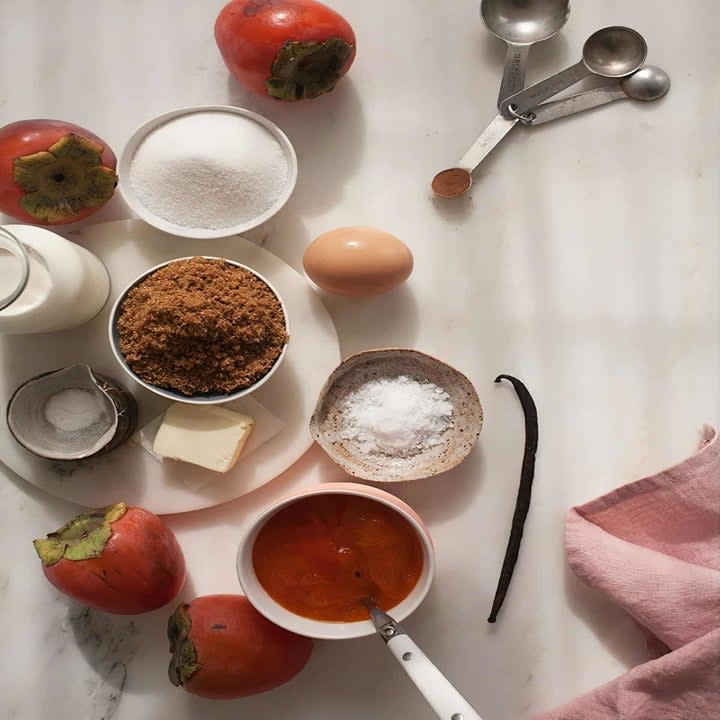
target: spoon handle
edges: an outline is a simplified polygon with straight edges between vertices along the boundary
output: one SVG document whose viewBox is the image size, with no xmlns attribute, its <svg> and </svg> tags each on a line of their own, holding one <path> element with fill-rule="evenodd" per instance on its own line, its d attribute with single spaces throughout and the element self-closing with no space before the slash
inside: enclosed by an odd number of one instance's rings
<svg viewBox="0 0 720 720">
<path fill-rule="evenodd" d="M 515 126 L 519 121 L 516 119 L 508 119 L 498 114 L 490 123 L 460 160 L 456 166 L 472 172 Z"/>
<path fill-rule="evenodd" d="M 500 110 L 503 115 L 510 117 L 508 108 L 512 105 L 515 112 L 520 115 L 535 107 L 556 94 L 578 82 L 593 73 L 581 61 L 527 88 L 505 99 L 500 104 Z"/>
<path fill-rule="evenodd" d="M 531 119 L 526 124 L 534 126 L 600 106 L 615 101 L 628 98 L 619 82 L 612 84 L 586 91 L 565 99 L 549 102 L 532 109 L 530 113 Z"/>
<path fill-rule="evenodd" d="M 521 45 L 508 42 L 504 69 L 497 103 L 499 109 L 503 100 L 523 90 L 525 83 L 529 52 L 530 45 Z"/>
<path fill-rule="evenodd" d="M 480 716 L 438 669 L 427 657 L 407 634 L 401 633 L 389 640 L 387 646 L 439 717 L 443 720 L 483 720 Z"/>
</svg>

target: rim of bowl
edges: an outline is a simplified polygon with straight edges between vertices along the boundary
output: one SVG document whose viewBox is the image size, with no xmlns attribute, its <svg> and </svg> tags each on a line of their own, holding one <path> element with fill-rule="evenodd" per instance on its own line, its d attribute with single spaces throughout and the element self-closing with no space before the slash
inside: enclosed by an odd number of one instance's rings
<svg viewBox="0 0 720 720">
<path fill-rule="evenodd" d="M 138 216 L 151 225 L 163 231 L 179 236 L 198 239 L 220 238 L 242 233 L 255 228 L 267 221 L 282 209 L 293 194 L 298 179 L 298 160 L 294 148 L 286 134 L 274 123 L 264 116 L 252 111 L 228 105 L 202 105 L 182 108 L 159 115 L 140 126 L 128 140 L 123 150 L 118 164 L 119 188 L 124 199 L 130 207 Z M 171 120 L 200 112 L 222 112 L 240 115 L 255 121 L 269 131 L 281 145 L 288 161 L 289 174 L 286 187 L 271 207 L 259 216 L 239 225 L 218 229 L 194 228 L 176 224 L 158 215 L 145 206 L 135 194 L 130 179 L 131 164 L 140 145 L 148 135 Z"/>
<path fill-rule="evenodd" d="M 164 398 L 178 402 L 201 405 L 216 405 L 232 401 L 250 394 L 258 389 L 270 379 L 282 362 L 287 352 L 290 332 L 287 309 L 282 297 L 273 284 L 263 275 L 247 265 L 227 258 L 205 255 L 193 255 L 171 259 L 154 266 L 145 271 L 125 287 L 113 304 L 109 317 L 108 332 L 111 349 L 115 358 L 127 375 L 144 388 Z M 192 259 L 196 257 L 202 257 L 206 259 L 218 259 L 251 272 L 268 286 L 280 303 L 284 316 L 286 333 L 288 337 L 279 356 L 268 372 L 254 384 L 233 393 L 222 395 L 203 395 L 189 396 L 151 384 L 138 376 L 127 363 L 119 346 L 119 334 L 116 327 L 120 306 L 130 291 L 158 270 L 175 262 Z"/>
<path fill-rule="evenodd" d="M 384 490 L 355 483 L 326 483 L 301 490 L 277 501 L 262 511 L 252 522 L 240 542 L 236 559 L 236 569 L 241 588 L 252 605 L 270 621 L 296 634 L 323 640 L 338 640 L 359 638 L 376 634 L 376 629 L 370 620 L 349 622 L 316 620 L 298 615 L 283 607 L 268 594 L 256 576 L 252 560 L 252 551 L 256 537 L 267 521 L 283 508 L 305 497 L 327 494 L 341 494 L 358 496 L 375 500 L 398 512 L 412 526 L 419 538 L 423 548 L 423 569 L 416 585 L 402 602 L 388 610 L 397 622 L 401 622 L 416 610 L 425 598 L 432 584 L 435 573 L 435 549 L 429 532 L 411 513 L 415 512 L 408 504 Z"/>
</svg>

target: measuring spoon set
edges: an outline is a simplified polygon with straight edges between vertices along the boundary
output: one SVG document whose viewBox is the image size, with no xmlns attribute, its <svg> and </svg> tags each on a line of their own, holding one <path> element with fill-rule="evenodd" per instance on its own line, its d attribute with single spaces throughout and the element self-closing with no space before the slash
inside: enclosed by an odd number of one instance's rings
<svg viewBox="0 0 720 720">
<path fill-rule="evenodd" d="M 569 0 L 482 0 L 480 11 L 485 27 L 508 46 L 497 106 L 499 112 L 455 166 L 436 174 L 431 187 L 439 197 L 458 197 L 467 192 L 472 184 L 472 173 L 488 155 L 518 123 L 531 127 L 619 100 L 655 101 L 664 96 L 670 88 L 670 79 L 666 72 L 652 65 L 644 65 L 648 49 L 645 40 L 637 31 L 621 26 L 606 27 L 595 32 L 586 40 L 579 62 L 535 84 L 524 87 L 530 45 L 552 38 L 563 28 L 569 13 Z M 605 85 L 557 100 L 550 99 L 586 78 L 594 76 L 608 79 Z"/>
</svg>

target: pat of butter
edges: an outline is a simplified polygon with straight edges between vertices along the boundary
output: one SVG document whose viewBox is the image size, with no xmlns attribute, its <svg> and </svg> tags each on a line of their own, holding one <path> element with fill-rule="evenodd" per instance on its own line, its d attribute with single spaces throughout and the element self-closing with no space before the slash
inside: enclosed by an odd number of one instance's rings
<svg viewBox="0 0 720 720">
<path fill-rule="evenodd" d="M 163 457 L 191 463 L 222 473 L 228 472 L 236 463 L 254 426 L 254 420 L 247 416 L 222 407 L 193 405 L 182 403 L 173 403 L 166 412 L 153 444 L 153 451 Z"/>
</svg>

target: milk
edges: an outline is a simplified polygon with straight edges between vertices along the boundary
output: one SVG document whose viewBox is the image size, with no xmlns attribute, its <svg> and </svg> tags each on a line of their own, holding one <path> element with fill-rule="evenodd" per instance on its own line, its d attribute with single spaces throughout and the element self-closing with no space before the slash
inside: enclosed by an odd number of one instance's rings
<svg viewBox="0 0 720 720">
<path fill-rule="evenodd" d="M 27 285 L 16 300 L 0 312 L 0 332 L 15 334 L 49 332 L 73 328 L 90 320 L 101 310 L 109 295 L 109 278 L 106 269 L 99 259 L 83 248 L 46 229 L 32 226 L 8 225 L 7 229 L 22 243 L 28 255 L 30 268 Z M 17 286 L 22 269 L 21 260 L 6 250 L 0 250 L 0 297 Z"/>
</svg>

